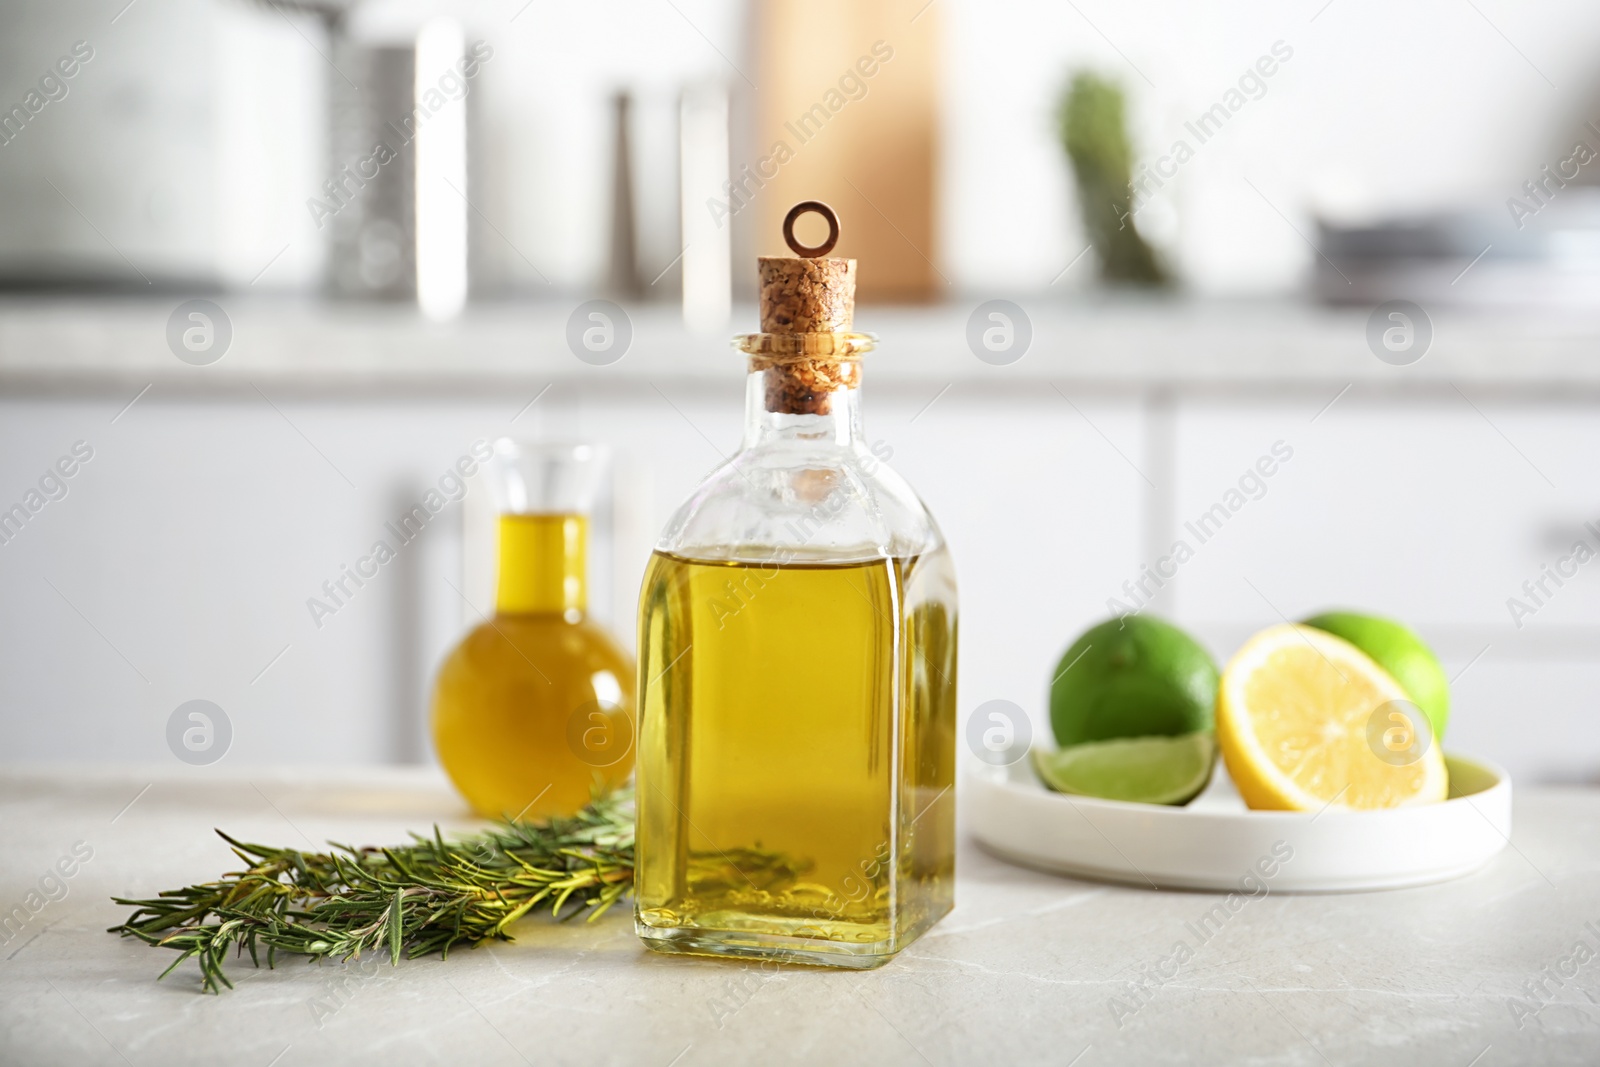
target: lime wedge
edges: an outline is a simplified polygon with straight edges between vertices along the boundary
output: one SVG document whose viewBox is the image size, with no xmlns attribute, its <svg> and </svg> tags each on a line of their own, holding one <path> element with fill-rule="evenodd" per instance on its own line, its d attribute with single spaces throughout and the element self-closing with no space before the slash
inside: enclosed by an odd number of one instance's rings
<svg viewBox="0 0 1600 1067">
<path fill-rule="evenodd" d="M 1203 790 L 1211 778 L 1217 750 L 1214 734 L 1204 731 L 1176 736 L 1151 736 L 1082 743 L 1051 752 L 1036 748 L 1031 753 L 1035 769 L 1046 785 L 1059 792 L 1130 802 L 1173 805 L 1187 803 Z"/>
</svg>

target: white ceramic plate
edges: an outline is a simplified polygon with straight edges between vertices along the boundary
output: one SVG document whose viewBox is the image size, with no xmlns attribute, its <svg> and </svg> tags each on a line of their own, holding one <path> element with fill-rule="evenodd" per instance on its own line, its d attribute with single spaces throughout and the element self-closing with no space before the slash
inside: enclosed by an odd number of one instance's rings
<svg viewBox="0 0 1600 1067">
<path fill-rule="evenodd" d="M 1029 867 L 1086 878 L 1157 887 L 1232 891 L 1335 892 L 1399 888 L 1447 880 L 1479 869 L 1507 844 L 1511 830 L 1511 781 L 1504 770 L 1489 762 L 1446 754 L 1451 783 L 1450 798 L 1441 803 L 1374 812 L 1258 812 L 1245 809 L 1219 761 L 1212 785 L 1187 806 L 1172 808 L 1055 794 L 1038 781 L 1027 758 L 1007 767 L 982 767 L 969 774 L 965 785 L 971 829 L 980 845 L 999 857 Z"/>
</svg>

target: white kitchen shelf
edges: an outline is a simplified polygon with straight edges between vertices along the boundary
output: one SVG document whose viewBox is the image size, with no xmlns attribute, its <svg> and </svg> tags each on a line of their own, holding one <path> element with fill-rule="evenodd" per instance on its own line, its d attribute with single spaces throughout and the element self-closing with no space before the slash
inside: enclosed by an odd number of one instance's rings
<svg viewBox="0 0 1600 1067">
<path fill-rule="evenodd" d="M 0 389 L 7 393 L 116 394 L 154 382 L 164 391 L 224 394 L 250 391 L 251 382 L 303 395 L 492 395 L 504 388 L 557 381 L 636 390 L 661 381 L 734 384 L 737 361 L 727 338 L 756 324 L 755 308 L 738 306 L 727 329 L 707 337 L 688 333 L 672 304 L 631 307 L 633 341 L 624 358 L 611 366 L 593 367 L 575 358 L 564 341 L 568 316 L 581 300 L 475 306 L 453 324 L 427 323 L 409 306 L 325 303 L 222 295 L 212 297 L 230 316 L 234 338 L 225 358 L 206 368 L 181 363 L 166 347 L 166 320 L 181 298 L 102 299 L 20 296 L 0 299 Z M 873 387 L 969 382 L 1002 389 L 1049 383 L 1103 391 L 1313 391 L 1350 384 L 1365 393 L 1451 392 L 1451 383 L 1509 394 L 1561 397 L 1600 395 L 1600 317 L 1551 313 L 1476 313 L 1453 309 L 1434 310 L 1432 348 L 1419 363 L 1400 368 L 1378 361 L 1365 345 L 1367 308 L 1338 309 L 1290 301 L 1219 301 L 1106 298 L 1095 301 L 1044 296 L 1017 300 L 1031 318 L 1034 340 L 1023 359 L 1006 367 L 979 362 L 967 345 L 965 328 L 978 298 L 921 308 L 863 306 L 857 326 L 880 335 L 881 347 L 869 357 Z"/>
</svg>

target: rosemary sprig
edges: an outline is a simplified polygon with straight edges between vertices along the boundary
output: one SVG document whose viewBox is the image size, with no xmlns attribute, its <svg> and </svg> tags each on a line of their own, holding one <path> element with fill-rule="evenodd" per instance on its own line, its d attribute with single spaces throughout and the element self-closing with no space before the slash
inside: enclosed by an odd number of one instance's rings
<svg viewBox="0 0 1600 1067">
<path fill-rule="evenodd" d="M 331 852 L 316 853 L 244 843 L 218 831 L 247 867 L 215 881 L 162 892 L 155 899 L 112 899 L 136 910 L 112 931 L 181 953 L 161 978 L 191 958 L 199 964 L 202 991 L 215 993 L 232 984 L 223 969 L 230 950 L 239 957 L 247 950 L 257 967 L 263 945 L 271 968 L 278 953 L 349 960 L 369 951 L 384 951 L 393 963 L 437 952 L 444 958 L 456 944 L 511 939 L 505 928 L 527 914 L 546 908 L 559 920 L 585 913 L 592 922 L 632 890 L 634 863 L 634 826 L 631 793 L 621 792 L 597 799 L 574 816 L 541 823 L 509 821 L 482 832 L 447 841 L 435 826 L 432 838 L 414 834 L 412 843 L 387 849 L 333 844 Z"/>
</svg>

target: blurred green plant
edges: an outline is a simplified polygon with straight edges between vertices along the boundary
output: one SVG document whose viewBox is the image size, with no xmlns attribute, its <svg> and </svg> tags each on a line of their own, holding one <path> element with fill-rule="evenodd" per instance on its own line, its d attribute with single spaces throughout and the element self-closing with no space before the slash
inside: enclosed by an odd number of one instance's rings
<svg viewBox="0 0 1600 1067">
<path fill-rule="evenodd" d="M 1124 93 L 1116 84 L 1091 72 L 1080 71 L 1073 77 L 1058 111 L 1060 134 L 1075 175 L 1083 224 L 1099 258 L 1102 279 L 1113 283 L 1161 286 L 1170 284 L 1170 276 L 1136 228 L 1133 216 L 1131 176 L 1132 154 L 1126 129 Z"/>
</svg>

